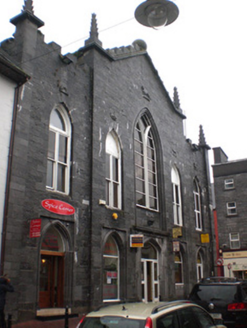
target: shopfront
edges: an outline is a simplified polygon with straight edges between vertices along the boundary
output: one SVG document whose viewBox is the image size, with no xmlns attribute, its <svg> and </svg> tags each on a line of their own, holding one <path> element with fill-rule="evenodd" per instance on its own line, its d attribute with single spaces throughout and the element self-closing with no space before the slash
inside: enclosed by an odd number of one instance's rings
<svg viewBox="0 0 247 328">
<path fill-rule="evenodd" d="M 223 264 L 224 268 L 224 276 L 227 277 L 234 277 L 242 279 L 247 279 L 247 251 L 237 251 L 233 252 L 223 252 L 223 256 L 224 262 Z"/>
</svg>

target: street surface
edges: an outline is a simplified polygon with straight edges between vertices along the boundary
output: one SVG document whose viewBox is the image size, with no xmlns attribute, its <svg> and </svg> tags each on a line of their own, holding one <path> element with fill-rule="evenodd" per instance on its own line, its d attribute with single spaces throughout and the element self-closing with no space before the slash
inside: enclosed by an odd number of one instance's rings
<svg viewBox="0 0 247 328">
<path fill-rule="evenodd" d="M 23 323 L 14 324 L 13 323 L 12 328 L 65 328 L 65 320 L 63 319 L 59 320 L 45 321 L 35 320 Z M 80 317 L 77 317 L 73 318 L 69 318 L 69 323 L 68 328 L 76 328 L 76 327 L 80 320 Z"/>
</svg>

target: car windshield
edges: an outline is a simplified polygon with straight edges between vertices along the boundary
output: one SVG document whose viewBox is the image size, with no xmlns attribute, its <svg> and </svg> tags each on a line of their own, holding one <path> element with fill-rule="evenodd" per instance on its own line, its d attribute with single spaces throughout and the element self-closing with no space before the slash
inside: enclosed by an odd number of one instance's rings
<svg viewBox="0 0 247 328">
<path fill-rule="evenodd" d="M 192 300 L 199 301 L 197 300 L 209 301 L 207 302 L 213 301 L 222 300 L 229 303 L 235 300 L 237 300 L 237 290 L 236 286 L 230 285 L 229 286 L 223 285 L 215 285 L 211 284 L 213 285 L 197 285 L 193 291 L 191 296 L 190 299 Z"/>
<path fill-rule="evenodd" d="M 139 320 L 120 317 L 114 316 L 105 316 L 103 317 L 89 317 L 85 318 L 85 319 L 80 327 L 81 328 L 131 328 L 144 328 L 145 326 L 145 320 Z"/>
</svg>

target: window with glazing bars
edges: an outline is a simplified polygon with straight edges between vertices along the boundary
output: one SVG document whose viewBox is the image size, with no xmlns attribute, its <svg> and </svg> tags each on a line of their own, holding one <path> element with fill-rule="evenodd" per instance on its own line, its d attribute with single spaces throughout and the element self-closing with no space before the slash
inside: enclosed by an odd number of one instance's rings
<svg viewBox="0 0 247 328">
<path fill-rule="evenodd" d="M 65 110 L 61 108 L 57 108 L 52 110 L 50 117 L 49 132 L 48 150 L 47 159 L 47 172 L 46 183 L 47 189 L 68 194 L 69 192 L 69 176 L 70 154 L 71 130 L 71 125 L 67 114 Z"/>
<path fill-rule="evenodd" d="M 194 196 L 194 204 L 195 222 L 195 226 L 197 230 L 202 230 L 202 223 L 201 206 L 200 188 L 197 181 L 195 179 L 194 181 L 194 192 L 193 190 Z"/>
<path fill-rule="evenodd" d="M 136 198 L 136 202 L 138 206 L 142 206 L 154 210 L 158 210 L 158 200 L 157 171 L 156 152 L 154 139 L 153 137 L 151 124 L 149 120 L 145 114 L 137 123 L 135 127 L 135 169 Z"/>
</svg>

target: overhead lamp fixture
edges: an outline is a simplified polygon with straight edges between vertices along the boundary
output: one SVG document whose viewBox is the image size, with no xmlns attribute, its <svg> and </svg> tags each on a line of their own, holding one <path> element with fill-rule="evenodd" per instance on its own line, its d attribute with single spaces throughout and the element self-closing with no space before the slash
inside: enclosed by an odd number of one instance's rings
<svg viewBox="0 0 247 328">
<path fill-rule="evenodd" d="M 177 18 L 179 14 L 179 10 L 177 6 L 172 2 L 168 0 L 147 0 L 142 3 L 136 8 L 135 13 L 135 17 L 138 22 L 143 25 L 148 27 L 152 27 L 156 29 L 170 24 L 174 22 Z"/>
</svg>

